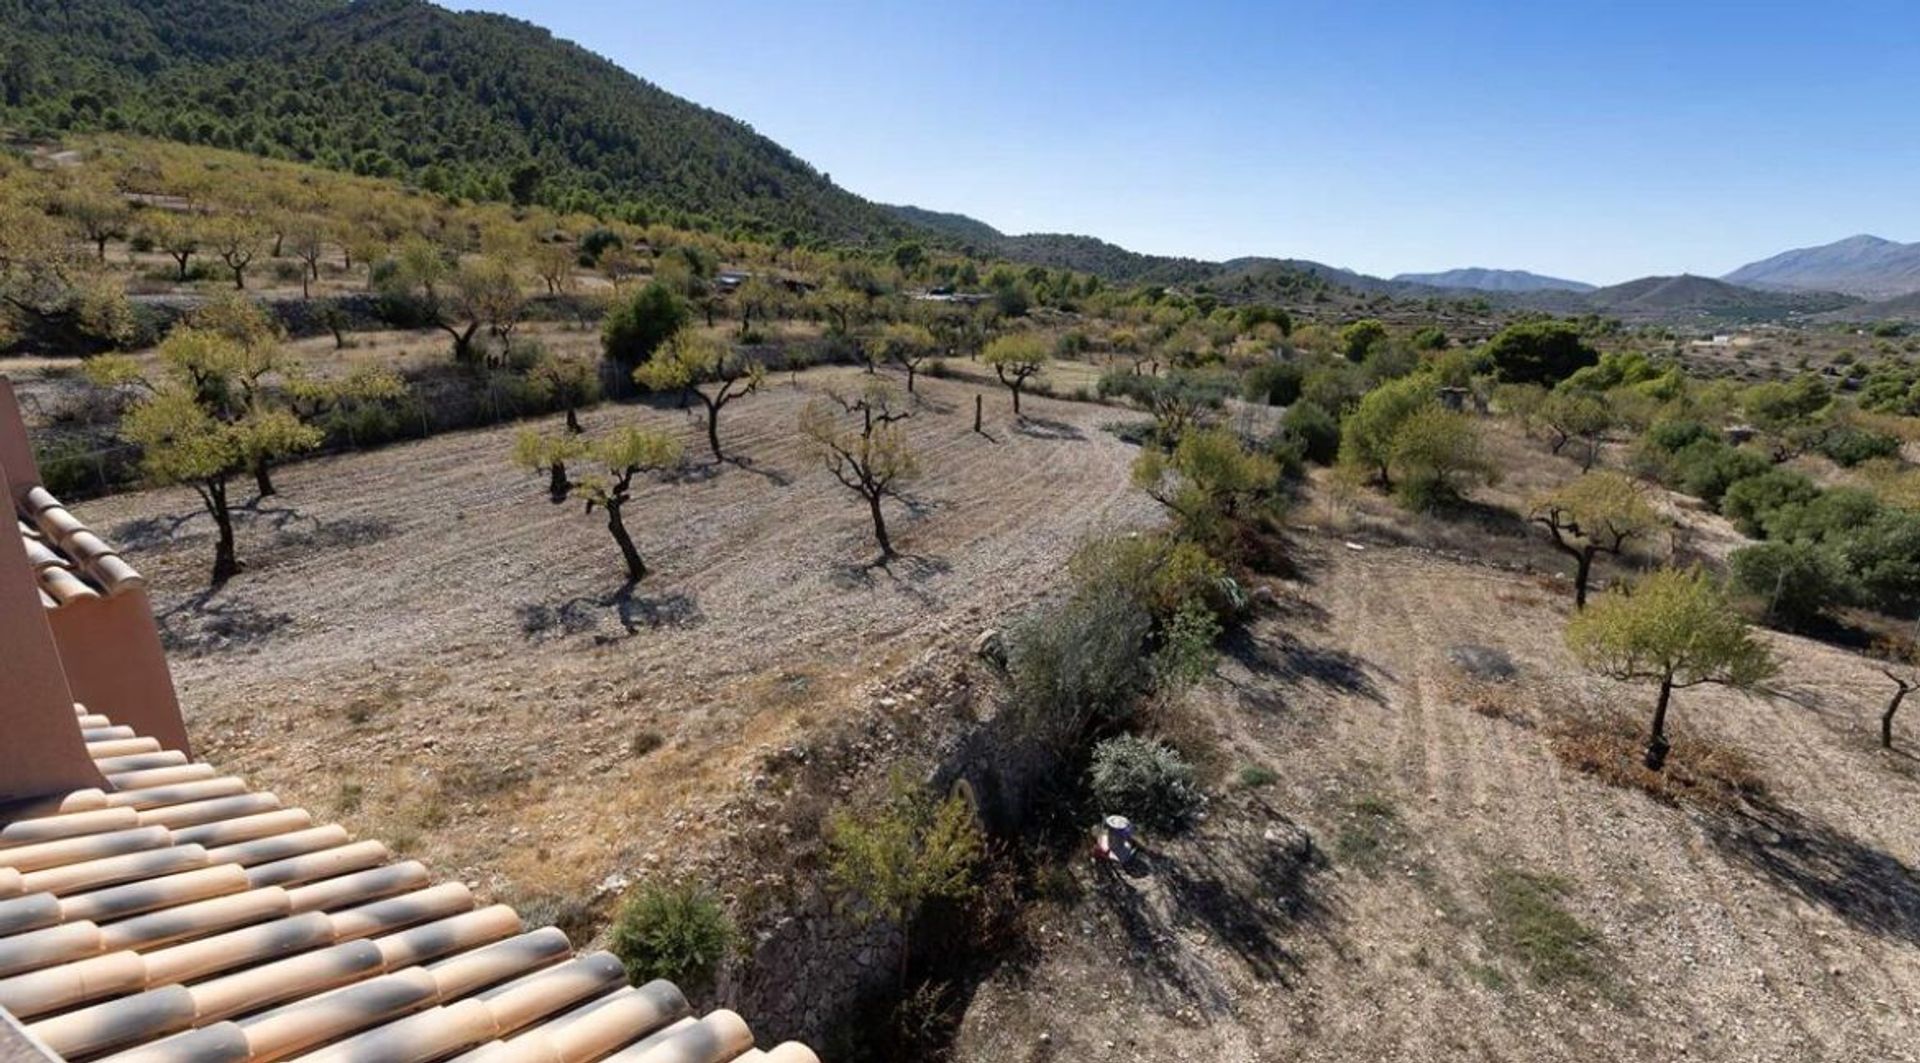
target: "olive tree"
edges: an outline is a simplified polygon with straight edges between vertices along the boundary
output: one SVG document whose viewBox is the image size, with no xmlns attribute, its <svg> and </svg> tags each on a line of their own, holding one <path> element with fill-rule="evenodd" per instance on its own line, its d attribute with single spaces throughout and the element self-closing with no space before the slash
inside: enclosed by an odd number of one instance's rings
<svg viewBox="0 0 1920 1063">
<path fill-rule="evenodd" d="M 987 344 L 980 357 L 983 363 L 993 368 L 998 378 L 1011 392 L 1015 416 L 1021 414 L 1021 394 L 1028 380 L 1046 369 L 1050 356 L 1049 348 L 1041 337 L 1027 332 L 1000 336 Z"/>
<path fill-rule="evenodd" d="M 834 396 L 813 399 L 801 412 L 798 424 L 803 437 L 831 474 L 843 485 L 866 502 L 883 561 L 896 556 L 885 521 L 881 502 L 888 497 L 899 498 L 900 486 L 918 475 L 919 467 L 901 423 L 912 415 L 910 410 L 901 409 L 898 396 L 885 383 L 877 383 L 865 389 L 857 399 Z"/>
<path fill-rule="evenodd" d="M 1715 684 L 1747 690 L 1777 674 L 1778 664 L 1768 647 L 1756 638 L 1721 586 L 1701 570 L 1664 569 L 1651 574 L 1630 588 L 1615 588 L 1570 622 L 1565 637 L 1574 655 L 1588 670 L 1624 682 L 1653 682 L 1659 688 L 1644 759 L 1648 770 L 1662 771 L 1670 750 L 1665 724 L 1673 691 L 1703 684 Z"/>
<path fill-rule="evenodd" d="M 159 372 L 149 377 L 133 359 L 118 357 L 97 358 L 88 364 L 88 375 L 101 385 L 131 387 L 139 393 L 123 422 L 123 437 L 141 448 L 143 469 L 154 483 L 189 485 L 200 498 L 217 531 L 211 582 L 217 587 L 239 572 L 228 486 L 233 477 L 319 445 L 323 434 L 288 410 L 259 402 L 257 391 L 241 384 L 254 363 L 248 349 L 217 331 L 189 326 L 176 328 L 159 348 Z"/>
<path fill-rule="evenodd" d="M 591 438 L 569 433 L 544 433 L 527 428 L 516 437 L 512 459 L 522 467 L 549 474 L 549 495 L 556 504 L 570 498 L 584 500 L 588 515 L 598 508 L 606 514 L 608 531 L 621 551 L 629 583 L 638 583 L 649 571 L 625 524 L 624 515 L 635 478 L 642 473 L 669 470 L 681 462 L 684 450 L 677 439 L 666 433 L 629 426 L 602 437 Z M 575 480 L 569 474 L 569 464 L 588 467 L 589 473 Z"/>
<path fill-rule="evenodd" d="M 1586 608 L 1592 563 L 1599 553 L 1621 556 L 1631 543 L 1643 541 L 1658 529 L 1660 519 L 1639 484 L 1619 472 L 1603 471 L 1587 473 L 1536 500 L 1532 508 L 1530 518 L 1547 529 L 1555 548 L 1573 558 L 1576 566 L 1574 582 L 1576 610 Z"/>
<path fill-rule="evenodd" d="M 685 327 L 664 343 L 648 361 L 634 370 L 633 377 L 641 385 L 655 391 L 679 390 L 699 397 L 707 411 L 706 436 L 715 461 L 724 460 L 717 427 L 721 411 L 728 403 L 757 391 L 766 378 L 763 364 L 736 351 L 726 342 Z"/>
</svg>

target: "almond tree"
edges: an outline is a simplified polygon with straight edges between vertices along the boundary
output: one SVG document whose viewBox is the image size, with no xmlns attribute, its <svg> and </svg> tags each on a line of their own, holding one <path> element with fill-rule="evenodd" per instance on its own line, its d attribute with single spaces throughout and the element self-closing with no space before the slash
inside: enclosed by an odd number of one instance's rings
<svg viewBox="0 0 1920 1063">
<path fill-rule="evenodd" d="M 1882 748 L 1892 749 L 1895 717 L 1907 696 L 1920 687 L 1920 644 L 1910 638 L 1897 637 L 1880 640 L 1874 647 L 1874 655 L 1879 658 L 1882 672 L 1896 686 L 1880 717 L 1880 735 Z"/>
<path fill-rule="evenodd" d="M 728 403 L 757 391 L 765 379 L 765 368 L 759 361 L 744 356 L 723 341 L 688 328 L 682 328 L 657 349 L 649 360 L 634 370 L 633 377 L 638 384 L 655 391 L 680 391 L 698 396 L 707 410 L 706 433 L 710 449 L 716 461 L 725 460 L 718 436 L 719 413 Z"/>
<path fill-rule="evenodd" d="M 569 498 L 585 500 L 588 515 L 597 507 L 606 513 L 608 531 L 621 551 L 630 585 L 643 579 L 649 571 L 624 522 L 624 510 L 631 497 L 632 483 L 640 473 L 668 470 L 680 464 L 684 452 L 679 440 L 666 433 L 629 426 L 603 437 L 589 438 L 568 433 L 542 433 L 529 429 L 520 433 L 515 442 L 514 461 L 524 467 L 550 474 L 549 495 L 556 504 Z M 589 467 L 589 474 L 578 479 L 569 478 L 568 462 Z"/>
<path fill-rule="evenodd" d="M 1645 539 L 1658 528 L 1658 517 L 1639 485 L 1622 473 L 1602 471 L 1585 474 L 1536 501 L 1530 519 L 1546 528 L 1556 549 L 1571 556 L 1576 563 L 1575 582 L 1576 609 L 1586 608 L 1592 563 L 1599 553 L 1621 556 L 1630 543 Z"/>
<path fill-rule="evenodd" d="M 931 331 L 922 325 L 906 323 L 895 323 L 886 326 L 867 339 L 869 364 L 879 361 L 892 361 L 907 371 L 907 391 L 914 394 L 918 368 L 937 351 L 938 344 Z"/>
<path fill-rule="evenodd" d="M 986 346 L 981 355 L 981 361 L 993 368 L 998 378 L 1011 391 L 1014 414 L 1020 416 L 1022 391 L 1028 379 L 1043 371 L 1049 360 L 1049 351 L 1042 337 L 1023 333 L 998 337 Z"/>
<path fill-rule="evenodd" d="M 1569 647 L 1586 669 L 1617 680 L 1658 683 L 1658 694 L 1643 763 L 1651 771 L 1662 771 L 1670 749 L 1665 723 L 1673 691 L 1705 683 L 1748 690 L 1778 673 L 1778 664 L 1766 645 L 1756 638 L 1723 589 L 1701 570 L 1664 569 L 1651 574 L 1629 590 L 1617 587 L 1572 620 L 1565 633 Z"/>
<path fill-rule="evenodd" d="M 247 349 L 219 332 L 184 325 L 173 330 L 159 349 L 160 373 L 147 377 L 133 359 L 118 356 L 95 359 L 88 364 L 88 375 L 102 385 L 131 387 L 140 393 L 122 423 L 125 439 L 141 448 L 144 472 L 157 484 L 184 484 L 193 488 L 217 527 L 212 584 L 219 587 L 239 571 L 229 497 L 229 480 L 263 464 L 319 446 L 322 434 L 289 411 L 257 402 L 240 382 L 251 366 Z"/>
<path fill-rule="evenodd" d="M 251 263 L 260 253 L 264 235 L 259 226 L 245 218 L 229 217 L 216 220 L 206 228 L 206 244 L 232 274 L 236 290 L 245 290 L 245 274 Z"/>
<path fill-rule="evenodd" d="M 801 412 L 799 424 L 803 437 L 837 480 L 867 503 L 882 561 L 896 556 L 885 521 L 881 502 L 888 497 L 900 498 L 899 486 L 917 476 L 920 469 L 900 423 L 910 417 L 912 412 L 898 408 L 900 398 L 887 384 L 875 382 L 855 400 L 836 396 L 811 401 Z"/>
<path fill-rule="evenodd" d="M 319 264 L 323 257 L 326 245 L 326 229 L 323 220 L 309 216 L 294 219 L 287 227 L 284 239 L 293 256 L 304 264 L 301 278 L 303 299 L 310 298 L 312 283 L 319 280 Z"/>
<path fill-rule="evenodd" d="M 200 251 L 202 242 L 201 226 L 195 218 L 169 213 L 159 213 L 146 223 L 146 232 L 155 245 L 176 262 L 176 280 L 184 283 L 188 280 L 191 257 Z"/>
</svg>

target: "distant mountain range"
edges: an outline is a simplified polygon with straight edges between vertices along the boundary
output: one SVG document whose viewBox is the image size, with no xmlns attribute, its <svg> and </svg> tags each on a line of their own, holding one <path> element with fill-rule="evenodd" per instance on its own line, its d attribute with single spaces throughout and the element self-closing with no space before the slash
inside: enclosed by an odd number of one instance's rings
<svg viewBox="0 0 1920 1063">
<path fill-rule="evenodd" d="M 1903 244 L 1871 235 L 1859 235 L 1818 247 L 1795 249 L 1743 266 L 1724 276 L 1724 280 L 1749 287 L 1801 291 L 1833 291 L 1879 300 L 1920 291 L 1920 243 Z"/>
<path fill-rule="evenodd" d="M 1586 292 L 1595 290 L 1596 286 L 1588 283 L 1545 276 L 1522 270 L 1510 270 L 1473 267 L 1429 273 L 1400 273 L 1392 280 L 1444 288 L 1454 288 L 1493 292 L 1529 292 L 1551 290 Z"/>
</svg>

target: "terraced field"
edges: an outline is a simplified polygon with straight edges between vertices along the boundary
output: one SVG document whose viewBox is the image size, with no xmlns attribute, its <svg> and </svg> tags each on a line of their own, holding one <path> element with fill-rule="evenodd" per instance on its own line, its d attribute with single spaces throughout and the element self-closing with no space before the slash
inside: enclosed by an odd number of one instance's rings
<svg viewBox="0 0 1920 1063">
<path fill-rule="evenodd" d="M 222 766 L 507 894 L 582 897 L 603 877 L 669 853 L 697 826 L 718 797 L 741 786 L 757 758 L 839 710 L 892 667 L 936 645 L 962 645 L 1045 588 L 1079 540 L 1097 531 L 1155 518 L 1152 504 L 1127 486 L 1132 450 L 1098 427 L 1118 414 L 1104 407 L 1030 399 L 1027 422 L 1015 424 L 1002 394 L 987 393 L 987 435 L 971 432 L 974 386 L 922 379 L 922 410 L 907 424 L 926 473 L 912 488 L 914 509 L 888 504 L 899 560 L 876 567 L 864 507 L 801 447 L 795 421 L 806 399 L 829 387 L 857 390 L 862 377 L 847 369 L 780 378 L 725 411 L 721 429 L 733 462 L 709 461 L 698 420 L 676 408 L 606 407 L 584 418 L 589 429 L 637 421 L 683 432 L 691 464 L 674 482 L 648 483 L 629 506 L 629 525 L 655 573 L 628 593 L 602 517 L 546 501 L 544 478 L 510 466 L 511 428 L 462 434 L 291 466 L 276 475 L 281 494 L 247 511 L 239 528 L 244 574 L 214 595 L 203 589 L 212 527 L 185 490 L 124 495 L 80 507 L 152 576 L 191 730 Z"/>
</svg>

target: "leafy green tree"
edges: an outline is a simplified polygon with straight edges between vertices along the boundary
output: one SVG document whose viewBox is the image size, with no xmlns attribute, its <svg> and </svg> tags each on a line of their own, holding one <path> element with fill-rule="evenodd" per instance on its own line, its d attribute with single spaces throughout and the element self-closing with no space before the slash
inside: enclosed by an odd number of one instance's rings
<svg viewBox="0 0 1920 1063">
<path fill-rule="evenodd" d="M 1395 431 L 1389 446 L 1389 462 L 1398 485 L 1396 489 L 1403 502 L 1415 509 L 1427 510 L 1450 504 L 1462 498 L 1469 482 L 1492 483 L 1497 471 L 1476 425 L 1466 415 L 1432 404 L 1411 414 Z"/>
<path fill-rule="evenodd" d="M 910 969 L 912 923 L 924 905 L 933 900 L 962 901 L 976 892 L 976 872 L 985 855 L 985 841 L 969 801 L 958 793 L 940 801 L 896 768 L 889 780 L 889 792 L 878 807 L 863 815 L 844 809 L 835 812 L 827 823 L 827 867 L 830 880 L 838 891 L 862 902 L 859 912 L 863 918 L 883 920 L 897 927 L 902 934 L 901 981 Z"/>
<path fill-rule="evenodd" d="M 1351 362 L 1358 363 L 1363 361 L 1378 348 L 1388 342 L 1389 334 L 1385 324 L 1376 319 L 1369 318 L 1351 322 L 1340 331 L 1339 342 L 1341 352 Z"/>
<path fill-rule="evenodd" d="M 126 234 L 131 218 L 130 206 L 110 182 L 87 177 L 74 179 L 72 185 L 57 196 L 54 205 L 60 215 L 72 225 L 80 236 L 95 247 L 97 261 L 104 262 L 107 243 Z"/>
<path fill-rule="evenodd" d="M 1820 495 L 1820 489 L 1805 475 L 1793 469 L 1773 468 L 1764 472 L 1737 480 L 1727 487 L 1720 501 L 1720 511 L 1732 521 L 1742 534 L 1757 538 L 1764 535 L 1768 524 L 1779 510 L 1789 507 L 1803 507 L 1812 502 Z"/>
<path fill-rule="evenodd" d="M 1834 546 L 1804 541 L 1759 543 L 1734 550 L 1728 558 L 1734 584 L 1739 590 L 1767 603 L 1767 619 L 1802 628 L 1815 623 L 1850 597 L 1850 580 L 1843 560 Z"/>
<path fill-rule="evenodd" d="M 939 349 L 938 341 L 927 327 L 913 323 L 890 323 L 866 338 L 865 345 L 870 366 L 877 361 L 890 361 L 901 366 L 907 373 L 907 392 L 914 393 L 919 367 Z"/>
<path fill-rule="evenodd" d="M 756 275 L 742 283 L 733 296 L 734 303 L 740 317 L 740 336 L 744 339 L 749 333 L 756 318 L 767 321 L 783 313 L 790 304 L 790 298 L 785 288 Z"/>
<path fill-rule="evenodd" d="M 1600 440 L 1615 422 L 1610 407 L 1604 399 L 1591 393 L 1574 390 L 1557 390 L 1547 394 L 1531 412 L 1531 421 L 1545 429 L 1549 436 L 1550 451 L 1559 455 L 1568 444 L 1577 439 L 1583 442 L 1582 469 L 1589 472 L 1598 457 Z"/>
<path fill-rule="evenodd" d="M 192 257 L 201 250 L 202 236 L 200 223 L 194 218 L 169 212 L 157 212 L 143 223 L 144 230 L 155 246 L 173 259 L 176 265 L 176 280 L 183 283 L 189 279 L 189 269 Z"/>
<path fill-rule="evenodd" d="M 1778 665 L 1769 649 L 1756 638 L 1720 586 L 1701 570 L 1664 569 L 1651 574 L 1630 589 L 1616 587 L 1571 621 L 1565 636 L 1574 656 L 1590 671 L 1624 682 L 1657 683 L 1658 693 L 1644 760 L 1648 770 L 1662 771 L 1670 749 L 1666 723 L 1672 692 L 1705 683 L 1747 690 L 1778 674 Z"/>
<path fill-rule="evenodd" d="M 688 323 L 690 315 L 685 303 L 666 285 L 656 282 L 644 286 L 630 298 L 616 303 L 603 322 L 602 341 L 606 357 L 627 373 L 654 356 L 657 350 Z"/>
<path fill-rule="evenodd" d="M 1605 470 L 1587 473 L 1538 499 L 1533 506 L 1530 519 L 1546 528 L 1556 548 L 1574 559 L 1576 566 L 1574 582 L 1576 610 L 1586 608 L 1592 564 L 1598 554 L 1622 555 L 1630 546 L 1647 541 L 1659 528 L 1659 517 L 1639 484 L 1622 474 Z"/>
<path fill-rule="evenodd" d="M 757 391 L 765 380 L 765 367 L 760 361 L 742 355 L 723 341 L 684 327 L 667 340 L 652 357 L 633 372 L 635 381 L 650 390 L 690 392 L 701 400 L 707 411 L 706 433 L 711 453 L 716 461 L 725 460 L 719 439 L 718 426 L 721 410 L 729 403 Z"/>
<path fill-rule="evenodd" d="M 624 513 L 636 477 L 643 473 L 670 470 L 681 462 L 684 451 L 679 441 L 666 433 L 629 426 L 597 439 L 568 433 L 561 434 L 524 430 L 516 437 L 512 459 L 523 467 L 550 475 L 549 493 L 557 502 L 569 498 L 584 500 L 587 514 L 598 508 L 605 513 L 609 533 L 621 551 L 630 585 L 643 579 L 649 571 L 625 524 Z M 591 470 L 585 477 L 571 478 L 568 470 L 585 463 Z"/>
<path fill-rule="evenodd" d="M 1517 384 L 1535 383 L 1550 387 L 1578 371 L 1599 362 L 1599 353 L 1589 346 L 1578 328 L 1571 323 L 1554 321 L 1535 321 L 1512 324 L 1492 338 L 1485 349 L 1488 358 L 1502 382 Z"/>
<path fill-rule="evenodd" d="M 211 581 L 217 588 L 239 572 L 228 487 L 232 477 L 319 445 L 323 434 L 287 410 L 260 402 L 257 391 L 242 385 L 256 357 L 247 348 L 216 331 L 184 326 L 171 332 L 158 351 L 158 372 L 151 375 L 132 359 L 118 356 L 98 358 L 88 363 L 88 376 L 101 386 L 133 388 L 138 394 L 122 423 L 122 436 L 142 450 L 142 468 L 155 484 L 191 486 L 215 524 L 217 533 Z"/>
<path fill-rule="evenodd" d="M 1222 429 L 1199 429 L 1185 432 L 1171 452 L 1149 446 L 1136 458 L 1132 471 L 1133 483 L 1172 512 L 1184 536 L 1198 542 L 1227 544 L 1233 524 L 1265 515 L 1277 498 L 1281 469 L 1269 455 L 1247 451 L 1236 436 Z"/>
<path fill-rule="evenodd" d="M 221 260 L 232 276 L 236 290 L 244 290 L 246 271 L 262 251 L 265 234 L 263 228 L 252 220 L 239 217 L 223 217 L 207 222 L 204 232 L 206 246 Z"/>
<path fill-rule="evenodd" d="M 1014 333 L 998 337 L 989 343 L 980 355 L 981 362 L 993 368 L 999 380 L 1010 389 L 1015 416 L 1021 414 L 1021 394 L 1028 380 L 1045 369 L 1050 359 L 1049 347 L 1039 336 L 1029 333 Z"/>
<path fill-rule="evenodd" d="M 901 423 L 912 415 L 910 410 L 901 408 L 900 398 L 884 383 L 875 382 L 857 398 L 830 397 L 813 399 L 801 412 L 799 426 L 803 438 L 833 476 L 868 505 L 875 537 L 883 561 L 896 556 L 885 521 L 882 503 L 887 497 L 900 498 L 900 488 L 919 474 L 919 466 Z"/>
<path fill-rule="evenodd" d="M 1343 422 L 1339 461 L 1349 468 L 1371 474 L 1382 486 L 1390 490 L 1393 486 L 1394 439 L 1404 424 L 1419 412 L 1438 407 L 1438 401 L 1430 382 L 1418 376 L 1387 382 L 1365 394 Z"/>
</svg>

